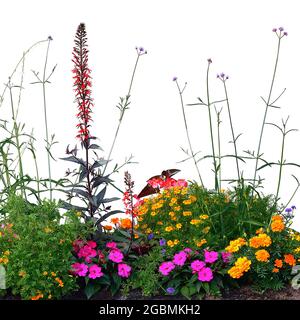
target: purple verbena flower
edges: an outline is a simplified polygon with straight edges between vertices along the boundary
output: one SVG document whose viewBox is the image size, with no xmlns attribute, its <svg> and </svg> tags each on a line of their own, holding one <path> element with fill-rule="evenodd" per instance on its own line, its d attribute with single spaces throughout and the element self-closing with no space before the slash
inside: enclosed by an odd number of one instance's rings
<svg viewBox="0 0 300 320">
<path fill-rule="evenodd" d="M 167 293 L 172 295 L 173 294 L 175 293 L 175 288 L 171 287 L 168 287 L 166 290 Z"/>
<path fill-rule="evenodd" d="M 296 206 L 294 205 L 290 207 L 294 210 L 296 209 Z"/>
<path fill-rule="evenodd" d="M 207 61 L 210 65 L 212 63 L 212 59 L 210 58 L 208 58 Z"/>
<path fill-rule="evenodd" d="M 272 30 L 273 32 L 277 32 L 277 28 L 273 28 Z"/>
<path fill-rule="evenodd" d="M 166 240 L 164 239 L 160 239 L 159 242 L 160 246 L 165 246 L 166 244 Z"/>
<path fill-rule="evenodd" d="M 148 236 L 148 240 L 152 240 L 154 238 L 154 234 L 152 233 L 151 232 Z"/>
<path fill-rule="evenodd" d="M 289 213 L 292 212 L 292 208 L 287 208 L 286 207 L 285 212 Z"/>
<path fill-rule="evenodd" d="M 283 27 L 279 27 L 279 31 L 282 31 L 280 32 L 284 31 L 284 28 Z"/>
<path fill-rule="evenodd" d="M 175 77 L 177 76 L 173 77 L 172 81 L 177 81 L 177 77 Z"/>
</svg>

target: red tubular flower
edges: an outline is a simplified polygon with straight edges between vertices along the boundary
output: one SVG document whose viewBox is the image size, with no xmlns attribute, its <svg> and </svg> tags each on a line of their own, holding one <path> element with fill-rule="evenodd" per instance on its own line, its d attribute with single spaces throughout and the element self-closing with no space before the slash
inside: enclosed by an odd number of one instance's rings
<svg viewBox="0 0 300 320">
<path fill-rule="evenodd" d="M 90 132 L 89 130 L 92 110 L 91 109 L 93 106 L 93 100 L 91 97 L 91 77 L 90 75 L 91 71 L 88 67 L 88 58 L 87 39 L 85 27 L 85 23 L 81 23 L 78 27 L 75 37 L 75 45 L 73 49 L 73 57 L 72 61 L 74 64 L 73 75 L 74 82 L 76 101 L 78 105 L 78 111 L 77 116 L 80 122 L 77 125 L 78 133 L 76 137 L 80 139 L 84 142 L 87 142 L 90 137 Z"/>
</svg>

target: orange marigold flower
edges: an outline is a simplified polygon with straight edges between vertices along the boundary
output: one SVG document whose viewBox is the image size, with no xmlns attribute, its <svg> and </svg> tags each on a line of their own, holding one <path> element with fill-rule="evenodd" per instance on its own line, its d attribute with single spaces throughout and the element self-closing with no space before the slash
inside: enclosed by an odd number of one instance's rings
<svg viewBox="0 0 300 320">
<path fill-rule="evenodd" d="M 111 221 L 111 223 L 116 224 L 120 223 L 119 222 L 119 218 L 112 218 Z"/>
<path fill-rule="evenodd" d="M 278 273 L 279 271 L 279 269 L 277 268 L 275 268 L 271 271 L 274 273 Z"/>
<path fill-rule="evenodd" d="M 285 256 L 284 254 L 284 259 L 285 263 L 286 263 L 291 266 L 295 266 L 296 264 L 296 260 L 292 254 L 286 254 Z"/>
<path fill-rule="evenodd" d="M 108 231 L 112 230 L 112 226 L 110 225 L 106 225 L 102 227 L 104 228 L 104 229 Z"/>
<path fill-rule="evenodd" d="M 252 237 L 249 241 L 249 243 L 250 247 L 257 248 L 262 247 L 266 247 L 270 246 L 272 242 L 271 237 L 264 233 L 262 233 L 257 236 Z"/>
<path fill-rule="evenodd" d="M 282 268 L 283 264 L 283 261 L 280 259 L 276 259 L 274 262 L 274 266 L 277 268 Z"/>
<path fill-rule="evenodd" d="M 231 253 L 233 253 L 239 251 L 240 247 L 241 247 L 247 244 L 246 240 L 242 238 L 238 238 L 238 239 L 230 241 L 229 247 L 228 245 L 225 249 L 225 250 Z"/>
<path fill-rule="evenodd" d="M 127 218 L 123 219 L 121 219 L 121 227 L 125 229 L 129 229 L 133 226 L 132 225 L 131 219 Z"/>
<path fill-rule="evenodd" d="M 272 217 L 271 230 L 274 232 L 280 232 L 284 230 L 285 226 L 283 220 L 284 219 L 280 216 L 278 215 Z"/>
<path fill-rule="evenodd" d="M 255 255 L 257 260 L 261 262 L 266 262 L 270 261 L 268 259 L 270 258 L 270 254 L 265 249 L 261 249 L 261 250 L 256 251 Z"/>
</svg>

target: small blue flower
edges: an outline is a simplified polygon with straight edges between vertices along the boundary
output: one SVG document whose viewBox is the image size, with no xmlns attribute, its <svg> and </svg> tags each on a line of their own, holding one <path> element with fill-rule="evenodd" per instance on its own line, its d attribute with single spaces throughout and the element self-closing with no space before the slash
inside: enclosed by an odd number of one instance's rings
<svg viewBox="0 0 300 320">
<path fill-rule="evenodd" d="M 168 287 L 166 290 L 167 293 L 172 295 L 173 294 L 175 293 L 175 289 L 172 287 Z"/>
<path fill-rule="evenodd" d="M 290 207 L 294 210 L 296 209 L 296 206 L 294 205 Z"/>
<path fill-rule="evenodd" d="M 154 234 L 152 233 L 148 235 L 148 240 L 152 240 L 154 238 Z"/>
<path fill-rule="evenodd" d="M 164 239 L 160 239 L 159 242 L 160 246 L 165 246 L 166 244 L 166 240 Z"/>
<path fill-rule="evenodd" d="M 292 212 L 292 208 L 287 208 L 286 207 L 285 212 L 289 213 Z"/>
</svg>

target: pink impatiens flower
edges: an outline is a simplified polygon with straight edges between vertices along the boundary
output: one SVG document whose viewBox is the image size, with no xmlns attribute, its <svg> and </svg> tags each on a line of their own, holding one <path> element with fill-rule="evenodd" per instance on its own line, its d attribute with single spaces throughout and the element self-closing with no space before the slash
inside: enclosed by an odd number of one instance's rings
<svg viewBox="0 0 300 320">
<path fill-rule="evenodd" d="M 110 249 L 117 249 L 117 244 L 114 242 L 108 242 L 107 244 L 106 242 L 106 247 Z"/>
<path fill-rule="evenodd" d="M 175 264 L 174 266 L 173 262 L 164 262 L 160 265 L 159 270 L 159 271 L 162 275 L 167 276 L 168 276 L 171 271 L 175 268 Z"/>
<path fill-rule="evenodd" d="M 221 252 L 221 255 L 224 263 L 229 263 L 232 256 L 233 255 L 229 252 Z"/>
<path fill-rule="evenodd" d="M 80 239 L 78 239 L 74 241 L 72 245 L 73 245 L 73 250 L 77 253 L 84 244 L 84 241 Z"/>
<path fill-rule="evenodd" d="M 108 258 L 112 261 L 116 263 L 118 263 L 122 262 L 122 261 L 124 257 L 124 256 L 120 250 L 114 249 L 109 253 L 109 254 Z"/>
<path fill-rule="evenodd" d="M 180 251 L 180 252 L 174 255 L 173 262 L 174 264 L 179 266 L 183 266 L 187 258 L 187 254 L 183 251 Z"/>
<path fill-rule="evenodd" d="M 72 270 L 75 274 L 76 275 L 85 277 L 88 271 L 88 266 L 83 263 L 77 263 L 79 262 L 72 264 Z"/>
<path fill-rule="evenodd" d="M 88 245 L 86 245 L 81 248 L 80 249 L 78 253 L 78 257 L 80 258 L 84 258 L 87 263 L 90 263 L 92 258 L 97 256 L 97 251 L 93 249 Z"/>
<path fill-rule="evenodd" d="M 121 264 L 118 264 L 118 274 L 120 277 L 127 278 L 130 276 L 131 268 L 129 265 L 123 263 L 119 263 Z"/>
<path fill-rule="evenodd" d="M 203 268 L 205 267 L 205 263 L 204 262 L 199 260 L 196 260 L 191 263 L 192 273 L 194 273 L 198 272 Z"/>
<path fill-rule="evenodd" d="M 94 279 L 102 277 L 104 275 L 102 271 L 101 267 L 97 266 L 98 265 L 93 265 L 89 267 L 89 278 Z"/>
<path fill-rule="evenodd" d="M 205 262 L 208 263 L 215 263 L 213 262 L 217 261 L 218 257 L 218 252 L 213 251 L 209 251 L 205 250 L 204 253 Z"/>
<path fill-rule="evenodd" d="M 213 273 L 211 269 L 207 267 L 205 267 L 201 269 L 198 273 L 198 280 L 199 280 L 203 282 L 210 282 L 213 278 Z"/>
<path fill-rule="evenodd" d="M 92 241 L 88 241 L 87 244 L 89 247 L 93 249 L 96 248 L 97 245 L 96 242 Z"/>
</svg>

